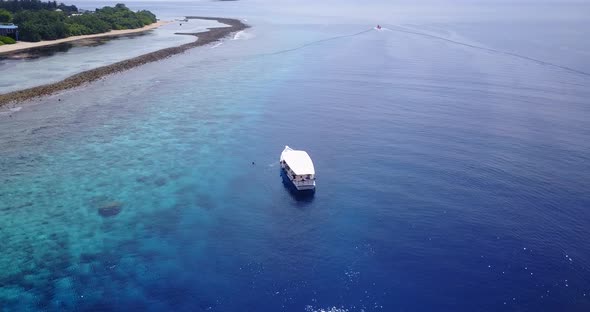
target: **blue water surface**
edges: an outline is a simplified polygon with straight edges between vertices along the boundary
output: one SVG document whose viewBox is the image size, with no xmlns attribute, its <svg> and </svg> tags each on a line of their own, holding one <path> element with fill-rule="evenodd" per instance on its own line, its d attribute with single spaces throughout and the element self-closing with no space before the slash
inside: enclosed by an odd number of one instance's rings
<svg viewBox="0 0 590 312">
<path fill-rule="evenodd" d="M 376 2 L 374 7 L 361 7 L 351 1 L 331 12 L 321 4 L 305 6 L 247 2 L 135 2 L 161 15 L 225 15 L 245 19 L 254 27 L 223 41 L 100 80 L 85 87 L 1 109 L 0 120 L 0 311 L 590 311 L 590 194 L 590 106 L 590 79 L 584 30 L 572 31 L 569 25 L 590 25 L 585 16 L 563 20 L 565 13 L 589 9 L 585 3 L 564 4 L 520 22 L 510 6 L 485 2 L 480 7 L 453 0 L 445 12 L 435 2 L 417 7 Z M 318 187 L 314 197 L 300 198 L 289 192 L 280 180 L 278 159 L 284 145 L 307 150 L 315 162 Z M 122 208 L 117 216 L 101 217 L 98 209 L 111 204 Z M 514 41 L 501 39 L 506 20 L 512 20 Z M 407 13 L 404 17 L 390 19 L 385 9 Z M 386 30 L 373 30 L 372 11 Z M 539 33 L 530 27 L 532 22 L 552 32 Z M 519 7 L 524 13 L 532 4 L 525 1 Z M 474 21 L 472 14 L 480 14 L 485 21 Z"/>
</svg>

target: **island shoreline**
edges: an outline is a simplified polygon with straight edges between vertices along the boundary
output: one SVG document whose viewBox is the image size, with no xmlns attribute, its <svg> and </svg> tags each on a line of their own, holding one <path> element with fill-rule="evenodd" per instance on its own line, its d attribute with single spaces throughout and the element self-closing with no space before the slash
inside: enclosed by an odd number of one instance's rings
<svg viewBox="0 0 590 312">
<path fill-rule="evenodd" d="M 174 47 L 166 48 L 129 59 L 93 69 L 76 74 L 58 82 L 11 92 L 0 95 L 0 107 L 8 104 L 21 102 L 35 98 L 46 96 L 77 87 L 100 79 L 106 76 L 138 67 L 145 64 L 155 62 L 169 57 L 173 55 L 180 54 L 190 49 L 215 42 L 232 34 L 249 28 L 250 26 L 237 19 L 213 17 L 201 17 L 191 16 L 186 19 L 193 19 L 214 20 L 220 23 L 228 25 L 230 27 L 217 27 L 207 28 L 207 31 L 196 33 L 190 33 L 198 38 L 196 41 L 184 44 Z"/>
<path fill-rule="evenodd" d="M 160 21 L 147 25 L 141 28 L 118 30 L 113 30 L 103 33 L 88 35 L 75 36 L 54 40 L 49 40 L 37 42 L 17 42 L 16 44 L 0 46 L 0 56 L 23 52 L 24 51 L 46 47 L 88 39 L 105 38 L 110 38 L 140 33 L 152 30 L 170 23 L 169 21 Z"/>
</svg>

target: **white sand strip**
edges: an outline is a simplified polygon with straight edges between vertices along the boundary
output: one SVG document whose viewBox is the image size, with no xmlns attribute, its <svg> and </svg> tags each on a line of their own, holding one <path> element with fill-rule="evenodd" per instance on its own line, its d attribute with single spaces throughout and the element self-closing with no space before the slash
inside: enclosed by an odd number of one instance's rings
<svg viewBox="0 0 590 312">
<path fill-rule="evenodd" d="M 33 42 L 22 42 L 20 41 L 15 44 L 7 44 L 0 46 L 0 54 L 8 52 L 12 52 L 34 48 L 55 45 L 63 43 L 68 42 L 85 39 L 104 37 L 115 36 L 142 32 L 154 29 L 163 25 L 171 23 L 170 21 L 158 21 L 158 22 L 147 25 L 141 28 L 134 29 L 118 30 L 113 30 L 109 32 L 97 34 L 89 35 L 74 36 L 61 39 L 47 41 Z"/>
</svg>

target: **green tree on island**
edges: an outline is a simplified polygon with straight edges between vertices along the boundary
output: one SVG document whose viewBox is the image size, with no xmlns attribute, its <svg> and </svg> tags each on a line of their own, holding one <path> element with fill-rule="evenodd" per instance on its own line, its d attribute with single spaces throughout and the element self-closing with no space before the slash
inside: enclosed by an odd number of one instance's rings
<svg viewBox="0 0 590 312">
<path fill-rule="evenodd" d="M 12 14 L 8 11 L 4 9 L 0 8 L 0 23 L 10 23 L 12 20 Z"/>
</svg>

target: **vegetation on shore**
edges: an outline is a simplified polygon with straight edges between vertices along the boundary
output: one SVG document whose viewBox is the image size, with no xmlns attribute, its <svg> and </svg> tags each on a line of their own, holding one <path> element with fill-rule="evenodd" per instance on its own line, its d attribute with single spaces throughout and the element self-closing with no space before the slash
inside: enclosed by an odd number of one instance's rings
<svg viewBox="0 0 590 312">
<path fill-rule="evenodd" d="M 12 20 L 12 15 L 8 10 L 0 8 L 0 23 L 10 23 Z"/>
<path fill-rule="evenodd" d="M 0 36 L 0 43 L 3 44 L 15 44 L 16 42 L 13 38 L 5 36 Z"/>
<path fill-rule="evenodd" d="M 62 3 L 58 4 L 54 1 L 44 2 L 37 0 L 0 0 L 0 19 L 3 18 L 19 26 L 20 40 L 36 42 L 43 40 L 53 40 L 73 36 L 94 34 L 107 32 L 111 30 L 132 29 L 140 28 L 153 23 L 157 21 L 156 16 L 149 11 L 144 11 L 133 12 L 123 4 L 118 4 L 114 7 L 107 7 L 81 13 L 76 6 L 67 6 Z M 2 11 L 6 11 L 8 15 Z"/>
</svg>

